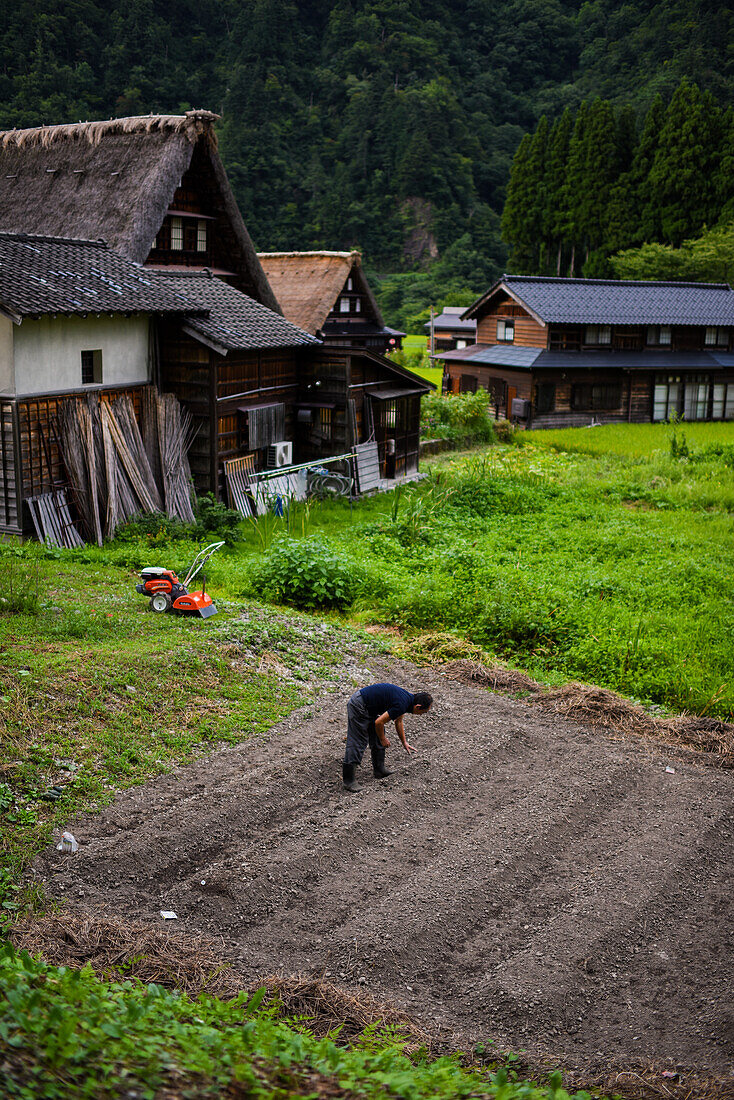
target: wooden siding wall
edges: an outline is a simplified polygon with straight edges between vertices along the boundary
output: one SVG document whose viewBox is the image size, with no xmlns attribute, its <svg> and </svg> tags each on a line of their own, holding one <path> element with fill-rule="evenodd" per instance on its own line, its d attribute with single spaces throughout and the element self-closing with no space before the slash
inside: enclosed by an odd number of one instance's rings
<svg viewBox="0 0 734 1100">
<path fill-rule="evenodd" d="M 212 371 L 210 360 L 212 354 L 208 348 L 183 333 L 175 323 L 162 321 L 159 330 L 160 391 L 173 393 L 193 418 L 196 434 L 189 450 L 189 459 L 193 481 L 199 493 L 210 491 L 216 468 L 216 460 L 212 447 L 211 416 L 213 390 Z"/>
<path fill-rule="evenodd" d="M 643 372 L 636 374 L 585 373 L 563 374 L 548 372 L 534 375 L 533 398 L 534 402 L 538 383 L 555 385 L 555 408 L 549 412 L 533 416 L 532 428 L 545 428 L 587 426 L 592 420 L 605 423 L 620 423 L 624 422 L 641 423 L 651 422 L 652 416 L 653 375 Z M 572 408 L 572 387 L 578 384 L 620 384 L 621 394 L 619 405 L 616 409 L 585 410 Z"/>
<path fill-rule="evenodd" d="M 532 377 L 530 372 L 513 371 L 507 368 L 465 363 L 449 363 L 448 367 L 450 392 L 457 393 L 462 392 L 462 377 L 468 376 L 476 379 L 477 385 L 489 391 L 492 395 L 492 404 L 498 417 L 503 418 L 510 416 L 510 403 L 513 397 L 524 399 L 532 399 Z"/>
<path fill-rule="evenodd" d="M 185 334 L 174 324 L 163 323 L 160 330 L 161 389 L 175 394 L 194 419 L 198 430 L 188 455 L 197 493 L 213 492 L 220 500 L 223 490 L 221 465 L 226 460 L 248 452 L 248 443 L 244 413 L 237 411 L 253 405 L 282 403 L 286 405 L 286 439 L 295 441 L 295 404 L 298 396 L 299 348 L 285 348 L 230 351 L 227 356 L 222 356 Z M 266 450 L 257 453 L 255 463 L 257 470 L 266 465 Z"/>
<path fill-rule="evenodd" d="M 331 411 L 331 438 L 327 439 L 312 431 L 311 426 L 302 424 L 296 428 L 297 453 L 301 462 L 347 452 L 351 449 L 352 441 L 348 415 L 348 381 L 351 359 L 349 354 L 325 356 L 320 354 L 318 350 L 309 350 L 304 358 L 299 381 L 298 401 L 304 405 L 321 402 L 335 406 Z M 354 394 L 349 390 L 349 398 Z"/>
<path fill-rule="evenodd" d="M 20 481 L 17 416 L 17 406 L 13 400 L 1 399 L 0 404 L 0 533 L 21 534 L 21 503 L 18 496 L 18 488 Z"/>
<path fill-rule="evenodd" d="M 198 143 L 194 150 L 191 165 L 187 170 L 170 204 L 171 208 L 206 214 L 215 220 L 207 222 L 208 247 L 207 260 L 197 259 L 197 253 L 184 253 L 180 251 L 152 252 L 145 263 L 176 264 L 198 266 L 207 266 L 235 274 L 227 280 L 239 289 L 258 300 L 258 292 L 248 273 L 244 257 L 240 253 L 239 245 L 225 208 L 220 188 L 210 161 L 202 143 Z"/>
<path fill-rule="evenodd" d="M 518 305 L 507 299 L 503 302 L 493 304 L 491 312 L 478 319 L 477 324 L 476 343 L 491 345 L 505 342 L 497 340 L 497 321 L 514 320 L 514 346 L 522 346 L 547 348 L 548 328 L 540 324 Z"/>
<path fill-rule="evenodd" d="M 0 458 L 2 465 L 0 472 L 0 531 L 19 534 L 31 531 L 30 518 L 23 506 L 26 498 L 50 491 L 55 484 L 63 484 L 67 479 L 52 427 L 61 403 L 84 396 L 86 392 L 96 392 L 102 401 L 108 402 L 125 393 L 132 397 L 136 415 L 140 417 L 141 395 L 146 386 L 141 385 L 100 391 L 75 391 L 63 394 L 39 396 L 17 399 L 3 399 L 0 403 Z M 42 434 L 46 441 L 48 452 L 48 460 L 43 443 Z"/>
</svg>

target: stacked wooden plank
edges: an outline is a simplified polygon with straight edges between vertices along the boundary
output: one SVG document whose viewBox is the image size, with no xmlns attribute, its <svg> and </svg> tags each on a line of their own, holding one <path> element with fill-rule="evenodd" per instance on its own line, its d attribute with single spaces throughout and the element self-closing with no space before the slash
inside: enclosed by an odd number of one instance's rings
<svg viewBox="0 0 734 1100">
<path fill-rule="evenodd" d="M 84 545 L 84 541 L 79 534 L 71 517 L 68 501 L 64 489 L 59 489 L 48 493 L 26 498 L 38 539 L 43 542 L 61 548 L 72 548 Z"/>
<path fill-rule="evenodd" d="M 195 519 L 192 500 L 191 475 L 187 453 L 196 432 L 191 416 L 183 411 L 174 394 L 157 394 L 157 415 L 159 447 L 165 508 L 167 515 L 192 524 Z"/>
<path fill-rule="evenodd" d="M 120 525 L 137 514 L 163 512 L 187 522 L 194 522 L 190 473 L 186 452 L 192 438 L 191 419 L 182 412 L 175 396 L 151 394 L 144 406 L 143 419 L 146 436 L 142 436 L 130 395 L 124 395 L 109 402 L 100 399 L 98 394 L 88 394 L 83 397 L 66 400 L 59 405 L 58 418 L 59 439 L 67 475 L 83 527 L 89 539 L 101 546 L 104 538 L 112 538 Z"/>
</svg>

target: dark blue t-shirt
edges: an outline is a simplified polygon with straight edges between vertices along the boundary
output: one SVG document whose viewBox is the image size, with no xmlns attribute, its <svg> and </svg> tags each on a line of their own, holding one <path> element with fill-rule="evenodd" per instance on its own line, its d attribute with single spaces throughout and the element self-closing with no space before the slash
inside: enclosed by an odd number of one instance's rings
<svg viewBox="0 0 734 1100">
<path fill-rule="evenodd" d="M 375 719 L 387 711 L 389 718 L 393 720 L 406 713 L 412 712 L 414 705 L 414 695 L 391 683 L 382 682 L 361 689 L 360 693 L 371 718 Z"/>
</svg>

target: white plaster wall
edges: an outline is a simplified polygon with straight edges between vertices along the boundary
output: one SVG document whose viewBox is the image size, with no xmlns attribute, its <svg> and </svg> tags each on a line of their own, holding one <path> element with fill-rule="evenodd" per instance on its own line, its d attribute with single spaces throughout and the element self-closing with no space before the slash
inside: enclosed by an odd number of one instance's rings
<svg viewBox="0 0 734 1100">
<path fill-rule="evenodd" d="M 81 388 L 81 350 L 102 350 L 102 386 L 144 383 L 149 380 L 149 319 L 148 315 L 129 317 L 120 316 L 88 317 L 45 317 L 35 320 L 24 318 L 20 326 L 14 326 L 15 391 L 18 395 L 57 392 Z"/>
<path fill-rule="evenodd" d="M 11 394 L 15 393 L 14 382 L 14 361 L 13 322 L 0 314 L 0 393 Z"/>
</svg>

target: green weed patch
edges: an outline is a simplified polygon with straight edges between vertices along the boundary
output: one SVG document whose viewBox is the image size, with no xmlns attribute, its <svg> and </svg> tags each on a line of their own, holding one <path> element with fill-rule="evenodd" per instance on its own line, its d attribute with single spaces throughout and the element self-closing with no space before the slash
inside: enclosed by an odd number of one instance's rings
<svg viewBox="0 0 734 1100">
<path fill-rule="evenodd" d="M 187 1096 L 307 1097 L 322 1095 L 375 1098 L 387 1095 L 414 1100 L 485 1096 L 514 1100 L 569 1100 L 557 1072 L 544 1087 L 518 1080 L 516 1074 L 503 1066 L 482 1071 L 462 1066 L 460 1054 L 431 1059 L 424 1049 L 409 1057 L 406 1038 L 397 1029 L 376 1025 L 367 1028 L 349 1047 L 338 1043 L 338 1031 L 318 1039 L 302 1020 L 296 1028 L 278 1018 L 276 1006 L 265 1003 L 265 989 L 250 997 L 243 992 L 227 1002 L 205 994 L 192 998 L 183 993 L 136 981 L 105 983 L 88 966 L 81 970 L 50 966 L 0 944 L 0 984 L 7 993 L 0 1005 L 0 1051 L 6 1096 L 27 1100 L 63 1100 L 72 1094 L 81 1100 L 134 1095 L 150 1100 L 168 1089 Z M 574 1093 L 575 1100 L 588 1100 L 588 1093 Z"/>
</svg>

